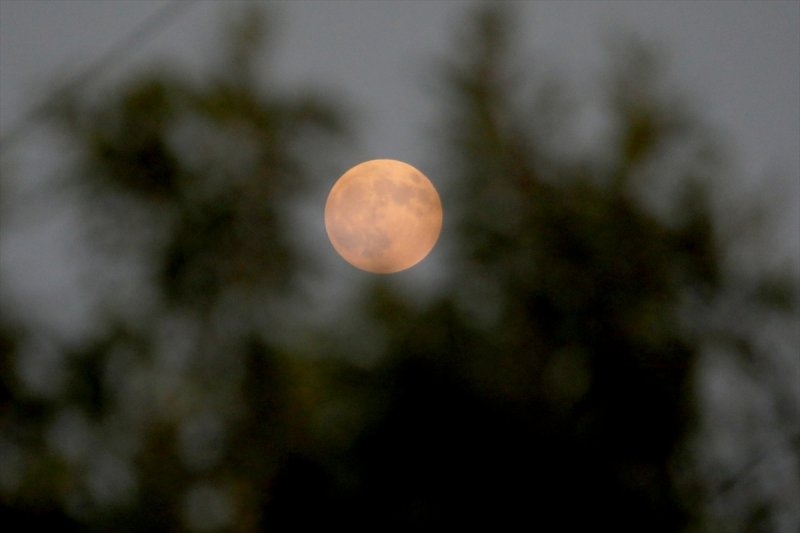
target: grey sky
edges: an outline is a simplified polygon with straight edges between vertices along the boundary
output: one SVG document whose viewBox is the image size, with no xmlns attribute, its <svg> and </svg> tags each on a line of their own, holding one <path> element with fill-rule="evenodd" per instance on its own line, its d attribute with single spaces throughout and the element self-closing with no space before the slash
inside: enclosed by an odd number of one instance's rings
<svg viewBox="0 0 800 533">
<path fill-rule="evenodd" d="M 668 53 L 675 81 L 692 95 L 706 117 L 726 135 L 733 155 L 739 195 L 776 187 L 787 200 L 781 229 L 771 244 L 784 260 L 792 256 L 794 266 L 800 265 L 800 47 L 800 1 L 625 2 L 520 2 L 522 30 L 530 54 L 574 79 L 577 85 L 590 85 L 602 66 L 604 42 L 612 32 L 627 28 L 662 45 Z M 446 53 L 453 32 L 470 2 L 330 1 L 269 2 L 280 17 L 271 57 L 275 83 L 283 88 L 306 82 L 324 85 L 353 105 L 360 141 L 352 164 L 371 158 L 388 156 L 423 167 L 437 156 L 421 136 L 431 124 L 437 106 L 426 77 L 431 60 Z M 53 80 L 67 79 L 94 63 L 116 43 L 166 4 L 165 0 L 73 0 L 45 1 L 0 0 L 0 134 L 5 135 L 53 86 Z M 199 1 L 114 68 L 105 70 L 97 87 L 153 62 L 181 61 L 190 71 L 197 71 L 215 57 L 220 15 L 233 9 L 235 2 Z M 44 231 L 37 246 L 27 236 L 4 242 L 4 252 L 14 249 L 14 259 L 2 258 L 3 276 L 11 270 L 29 273 L 27 281 L 16 279 L 35 293 L 46 279 L 62 279 L 66 274 L 37 260 L 36 248 L 47 247 L 52 235 Z M 44 167 L 35 134 L 29 134 L 15 146 L 14 169 L 23 179 L 35 180 Z"/>
<path fill-rule="evenodd" d="M 778 164 L 800 175 L 800 162 L 796 154 L 800 141 L 800 3 L 793 1 L 740 2 L 569 2 L 521 2 L 524 32 L 532 50 L 567 71 L 582 71 L 590 76 L 596 68 L 602 42 L 611 31 L 629 28 L 667 47 L 679 79 L 688 90 L 702 99 L 710 117 L 730 132 L 749 170 L 758 171 Z M 277 73 L 287 84 L 296 81 L 320 82 L 334 87 L 364 107 L 369 117 L 364 124 L 371 129 L 365 151 L 419 152 L 415 127 L 423 119 L 416 110 L 427 111 L 424 79 L 425 62 L 447 50 L 450 35 L 469 2 L 446 1 L 432 2 L 309 1 L 265 2 L 276 7 L 281 21 L 273 57 Z M 58 74 L 69 76 L 91 64 L 125 35 L 166 3 L 162 0 L 82 0 L 38 1 L 0 0 L 2 15 L 0 19 L 0 123 L 5 133 L 34 102 L 31 98 L 45 94 Z M 106 72 L 108 78 L 154 59 L 180 59 L 197 69 L 213 53 L 218 15 L 230 10 L 234 2 L 204 1 L 193 6 L 119 66 Z"/>
</svg>

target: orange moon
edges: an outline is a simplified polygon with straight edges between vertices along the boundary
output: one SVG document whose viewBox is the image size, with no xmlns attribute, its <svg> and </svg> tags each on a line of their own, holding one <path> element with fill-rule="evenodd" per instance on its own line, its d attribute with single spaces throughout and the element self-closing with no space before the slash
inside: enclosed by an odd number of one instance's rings
<svg viewBox="0 0 800 533">
<path fill-rule="evenodd" d="M 364 162 L 348 170 L 334 184 L 328 196 L 324 211 L 325 227 L 333 247 L 344 260 L 362 270 L 373 273 L 388 274 L 408 269 L 423 260 L 436 244 L 442 227 L 442 207 L 438 193 L 428 178 L 411 165 L 391 159 L 377 159 Z"/>
</svg>

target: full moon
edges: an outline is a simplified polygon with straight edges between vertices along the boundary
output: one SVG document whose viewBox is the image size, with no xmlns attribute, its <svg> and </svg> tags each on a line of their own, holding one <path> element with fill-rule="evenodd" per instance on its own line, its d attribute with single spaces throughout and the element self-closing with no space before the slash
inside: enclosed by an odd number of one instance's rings
<svg viewBox="0 0 800 533">
<path fill-rule="evenodd" d="M 345 261 L 362 270 L 373 273 L 388 274 L 408 269 L 423 260 L 435 245 L 442 227 L 442 207 L 438 193 L 429 179 L 413 166 L 395 160 L 377 159 L 364 162 L 348 170 L 334 184 L 327 198 L 324 215 L 326 231 L 335 250 Z"/>
</svg>

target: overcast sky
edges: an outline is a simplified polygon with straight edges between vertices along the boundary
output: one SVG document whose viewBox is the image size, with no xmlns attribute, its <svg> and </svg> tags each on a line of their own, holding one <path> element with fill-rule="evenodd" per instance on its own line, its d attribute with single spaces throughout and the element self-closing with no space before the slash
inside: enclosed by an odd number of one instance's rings
<svg viewBox="0 0 800 533">
<path fill-rule="evenodd" d="M 740 2 L 729 0 L 706 2 L 614 2 L 594 1 L 520 2 L 522 25 L 530 50 L 567 71 L 592 74 L 601 55 L 602 42 L 611 31 L 629 28 L 666 47 L 682 84 L 705 102 L 710 117 L 730 132 L 750 171 L 783 164 L 800 176 L 800 162 L 796 154 L 800 140 L 800 1 Z M 319 82 L 339 90 L 364 107 L 370 132 L 367 151 L 419 153 L 416 128 L 422 118 L 415 110 L 427 110 L 424 75 L 426 62 L 448 50 L 449 38 L 470 2 L 458 1 L 323 1 L 264 2 L 276 7 L 281 21 L 273 56 L 276 73 L 288 84 L 295 81 Z M 35 102 L 31 98 L 44 95 L 57 75 L 65 77 L 89 66 L 168 2 L 161 0 L 0 0 L 0 131 L 7 132 Z M 179 59 L 196 68 L 214 54 L 219 14 L 230 10 L 234 2 L 201 0 L 181 13 L 139 49 L 102 74 L 108 78 L 156 58 Z"/>
<path fill-rule="evenodd" d="M 745 191 L 781 187 L 781 196 L 788 197 L 783 230 L 775 239 L 800 265 L 800 60 L 800 1 L 741 2 L 729 0 L 706 2 L 614 2 L 594 1 L 520 2 L 520 25 L 527 45 L 526 52 L 586 85 L 599 73 L 603 58 L 602 46 L 612 32 L 627 28 L 662 46 L 669 55 L 674 77 L 694 98 L 707 119 L 727 135 L 740 183 Z M 278 85 L 289 87 L 302 83 L 322 84 L 355 105 L 361 140 L 352 164 L 374 157 L 392 157 L 420 165 L 433 158 L 428 144 L 420 137 L 430 125 L 435 103 L 425 76 L 432 60 L 448 52 L 452 35 L 470 2 L 454 1 L 323 1 L 268 2 L 280 17 L 271 63 Z M 5 136 L 54 85 L 53 80 L 65 80 L 96 63 L 108 51 L 169 2 L 165 0 L 0 0 L 0 134 Z M 202 0 L 185 9 L 134 51 L 91 80 L 101 85 L 154 61 L 180 61 L 189 70 L 200 70 L 215 53 L 221 14 L 233 8 L 234 2 Z M 16 259 L 3 261 L 5 271 L 35 262 L 34 245 L 15 249 Z M 38 166 L 15 154 L 15 169 L 24 177 L 36 173 Z M 29 132 L 14 145 L 17 152 L 30 151 L 38 138 Z M 41 265 L 40 277 L 54 276 Z"/>
</svg>

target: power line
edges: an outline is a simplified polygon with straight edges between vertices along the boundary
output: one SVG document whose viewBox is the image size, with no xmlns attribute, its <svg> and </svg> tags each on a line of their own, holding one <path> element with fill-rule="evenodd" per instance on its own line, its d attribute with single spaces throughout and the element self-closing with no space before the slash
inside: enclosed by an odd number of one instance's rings
<svg viewBox="0 0 800 533">
<path fill-rule="evenodd" d="M 103 55 L 99 59 L 66 83 L 52 92 L 37 105 L 35 105 L 16 122 L 0 139 L 0 154 L 6 151 L 23 137 L 37 121 L 44 117 L 51 107 L 66 95 L 100 75 L 104 71 L 120 61 L 126 54 L 130 54 L 161 29 L 176 20 L 178 16 L 185 13 L 188 8 L 196 4 L 198 0 L 173 0 L 146 19 L 130 33 L 118 41 Z"/>
</svg>

